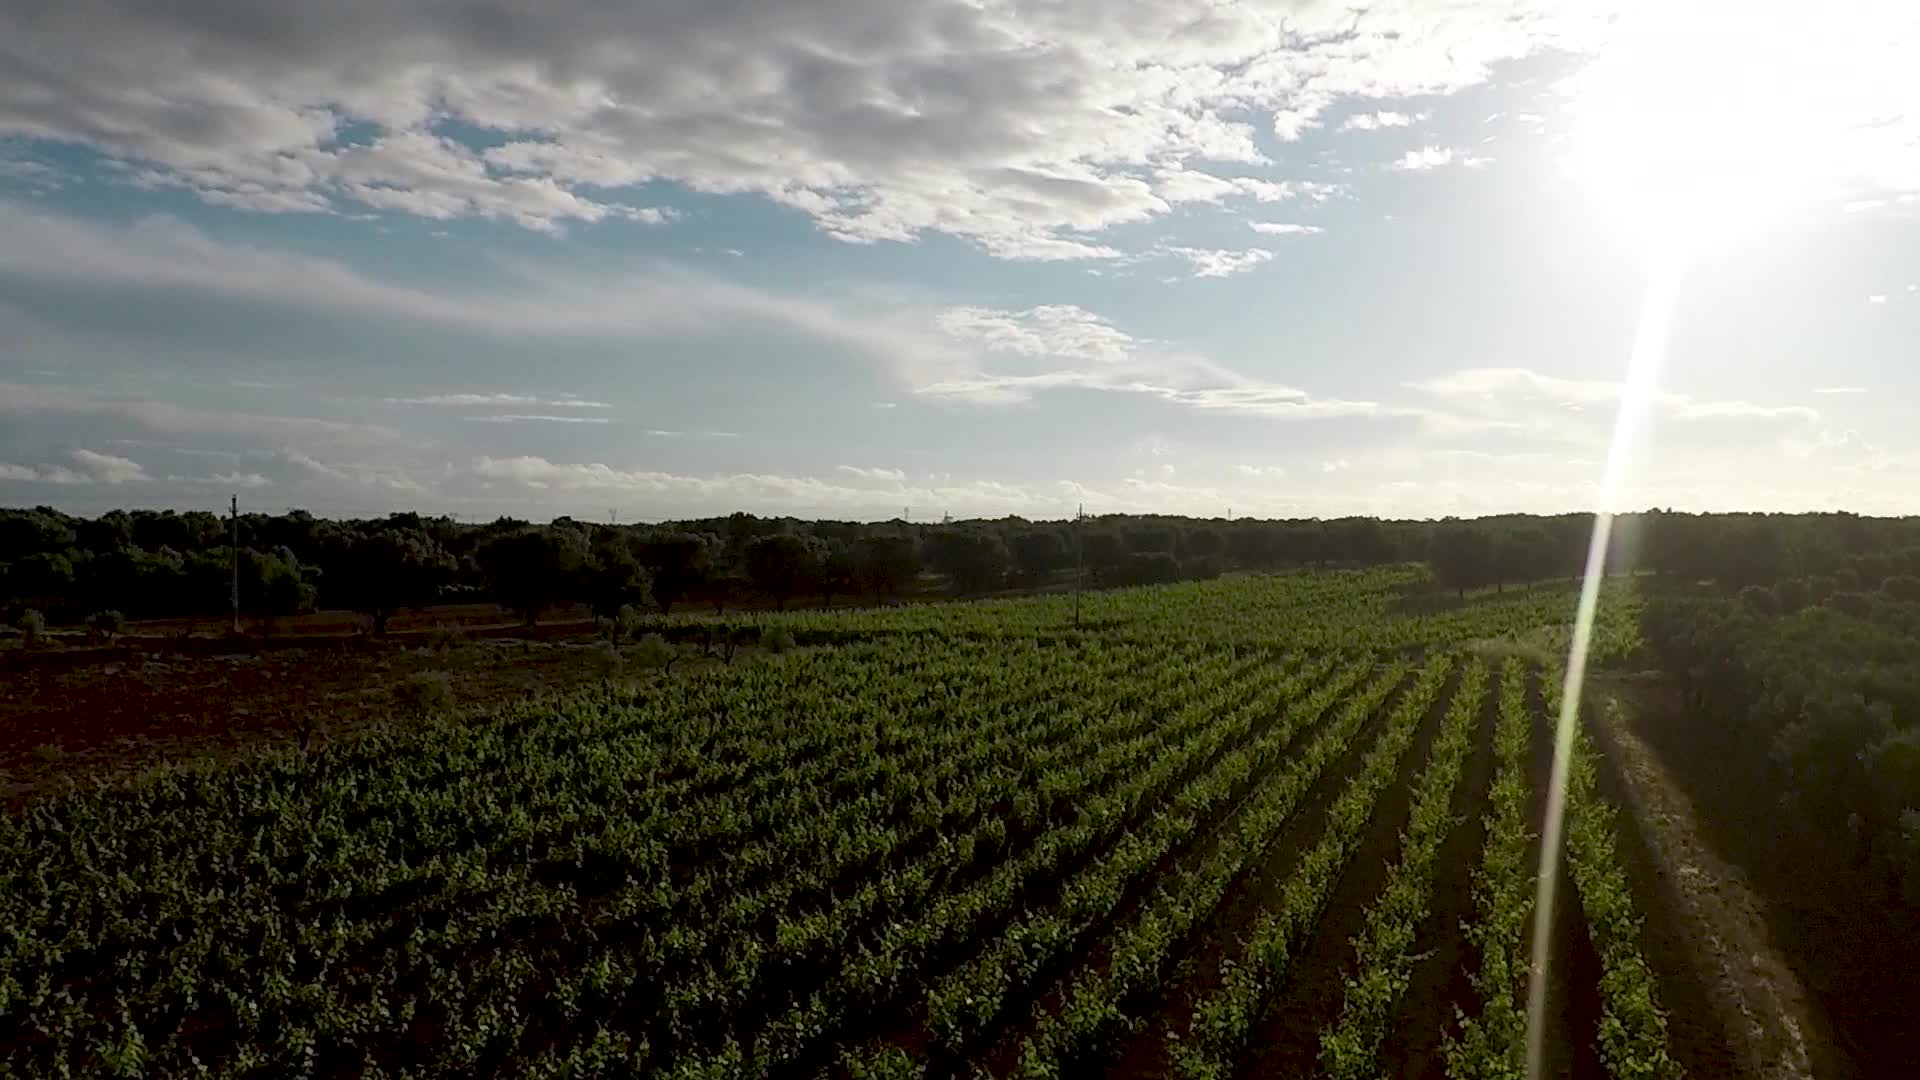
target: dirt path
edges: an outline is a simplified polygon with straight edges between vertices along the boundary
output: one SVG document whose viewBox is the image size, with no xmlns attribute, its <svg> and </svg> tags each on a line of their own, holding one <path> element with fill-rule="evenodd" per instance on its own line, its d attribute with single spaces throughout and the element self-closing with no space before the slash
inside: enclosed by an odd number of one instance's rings
<svg viewBox="0 0 1920 1080">
<path fill-rule="evenodd" d="M 1742 1075 L 1767 1080 L 1812 1080 L 1817 1049 L 1808 1044 L 1818 1025 L 1805 991 L 1769 938 L 1762 903 L 1740 869 L 1717 856 L 1701 839 L 1700 822 L 1691 803 L 1667 768 L 1631 728 L 1632 697 L 1610 687 L 1600 691 L 1594 734 L 1619 781 L 1625 803 L 1686 952 L 1732 1058 L 1724 1063 Z"/>
</svg>

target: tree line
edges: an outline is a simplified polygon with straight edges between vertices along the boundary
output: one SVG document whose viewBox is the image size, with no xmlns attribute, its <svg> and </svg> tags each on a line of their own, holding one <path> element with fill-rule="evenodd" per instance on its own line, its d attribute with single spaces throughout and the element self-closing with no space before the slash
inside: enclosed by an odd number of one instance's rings
<svg viewBox="0 0 1920 1080">
<path fill-rule="evenodd" d="M 29 608 L 71 625 L 108 610 L 135 619 L 220 615 L 228 611 L 235 570 L 231 542 L 237 524 L 239 597 L 243 614 L 259 621 L 321 608 L 361 611 L 381 633 L 396 611 L 444 603 L 494 602 L 531 622 L 543 612 L 580 605 L 609 618 L 627 607 L 668 613 L 685 605 L 733 606 L 891 602 L 931 594 L 974 597 L 1006 590 L 1144 585 L 1306 566 L 1369 566 L 1424 560 L 1440 587 L 1460 592 L 1577 575 L 1583 568 L 1593 518 L 1579 514 L 1409 521 L 1366 517 L 1272 520 L 1110 515 L 1075 521 L 1036 521 L 1015 517 L 939 523 L 815 521 L 745 514 L 656 524 L 611 526 L 564 517 L 542 524 L 507 517 L 483 524 L 406 512 L 375 519 L 328 520 L 302 512 L 242 515 L 234 522 L 208 512 L 113 511 L 88 519 L 42 507 L 0 510 L 0 606 L 11 619 Z M 1614 562 L 1738 589 L 1806 588 L 1823 595 L 1879 588 L 1886 579 L 1920 575 L 1920 530 L 1910 519 L 1867 519 L 1849 515 L 1688 515 L 1655 511 L 1623 518 L 1616 529 Z"/>
</svg>

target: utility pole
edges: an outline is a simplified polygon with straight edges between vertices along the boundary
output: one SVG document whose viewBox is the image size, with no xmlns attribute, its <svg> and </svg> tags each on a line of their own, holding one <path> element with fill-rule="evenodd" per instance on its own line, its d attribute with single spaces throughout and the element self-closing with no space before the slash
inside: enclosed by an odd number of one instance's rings
<svg viewBox="0 0 1920 1080">
<path fill-rule="evenodd" d="M 230 553 L 232 632 L 237 636 L 240 632 L 240 602 L 238 552 L 238 540 L 237 495 L 233 495 L 230 502 L 231 536 Z"/>
<path fill-rule="evenodd" d="M 1081 522 L 1084 517 L 1084 503 L 1077 507 L 1073 529 L 1076 554 L 1076 572 L 1073 597 L 1074 625 L 1077 630 L 1080 625 L 1080 596 L 1084 571 L 1084 542 Z"/>
</svg>

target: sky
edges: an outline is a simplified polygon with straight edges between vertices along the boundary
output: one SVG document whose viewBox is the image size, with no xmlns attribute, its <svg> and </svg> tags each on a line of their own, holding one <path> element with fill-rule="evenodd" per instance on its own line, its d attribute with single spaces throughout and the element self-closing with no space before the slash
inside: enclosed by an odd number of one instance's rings
<svg viewBox="0 0 1920 1080">
<path fill-rule="evenodd" d="M 1216 516 L 1437 516 L 1592 510 L 1648 281 L 1675 269 L 1674 315 L 1623 507 L 1920 512 L 1920 6 L 1882 0 L 1736 5 L 1719 0 L 890 0 L 333 0 L 0 0 L 0 505 L 254 509 L 652 520 L 733 512 L 868 519 L 1155 512 Z"/>
</svg>

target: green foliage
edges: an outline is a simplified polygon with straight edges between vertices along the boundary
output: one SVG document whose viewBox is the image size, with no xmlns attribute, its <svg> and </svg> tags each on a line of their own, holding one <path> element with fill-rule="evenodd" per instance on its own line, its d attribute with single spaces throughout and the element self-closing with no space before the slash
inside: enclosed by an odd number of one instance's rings
<svg viewBox="0 0 1920 1080">
<path fill-rule="evenodd" d="M 119 634 L 123 632 L 126 621 L 122 613 L 117 610 L 108 609 L 96 612 L 87 619 L 87 627 L 97 638 L 111 645 Z"/>
<path fill-rule="evenodd" d="M 454 693 L 450 677 L 445 672 L 420 672 L 409 676 L 399 682 L 392 691 L 396 709 L 406 714 L 419 717 L 438 715 L 451 711 L 454 705 Z"/>
<path fill-rule="evenodd" d="M 791 651 L 796 645 L 792 631 L 785 626 L 775 625 L 764 631 L 760 638 L 760 646 L 772 654 L 779 654 Z"/>
<path fill-rule="evenodd" d="M 46 631 L 46 622 L 41 612 L 31 609 L 22 612 L 14 621 L 13 627 L 21 636 L 23 648 L 34 648 L 44 636 Z"/>
<path fill-rule="evenodd" d="M 754 586 L 773 598 L 777 607 L 783 608 L 790 597 L 808 587 L 816 580 L 824 550 L 822 545 L 811 538 L 785 533 L 755 537 L 745 547 L 745 565 L 748 577 Z"/>
<path fill-rule="evenodd" d="M 580 571 L 587 557 L 583 537 L 569 528 L 524 528 L 496 536 L 477 549 L 476 558 L 497 601 L 520 616 L 525 624 L 532 626 L 542 610 L 577 599 L 581 589 Z"/>
<path fill-rule="evenodd" d="M 161 775 L 128 789 L 75 792 L 0 823 L 0 1069 L 31 1076 L 121 1067 L 151 1074 L 651 1075 L 693 1077 L 947 1075 L 992 1059 L 1025 1076 L 1097 1075 L 1156 1000 L 1193 973 L 1187 948 L 1325 790 L 1324 824 L 1245 930 L 1172 1054 L 1187 1075 L 1227 1075 L 1367 835 L 1381 797 L 1408 769 L 1427 717 L 1446 707 L 1388 897 L 1374 905 L 1339 1038 L 1344 1062 L 1364 1059 L 1411 952 L 1402 930 L 1422 909 L 1486 675 L 1457 645 L 1565 633 L 1574 598 L 1567 588 L 1481 596 L 1428 613 L 1405 607 L 1421 571 L 1398 567 L 1218 579 L 1088 595 L 1076 630 L 1069 596 L 726 620 L 675 614 L 630 647 L 630 662 L 665 668 L 682 642 L 763 633 L 762 661 L 606 684 L 568 698 L 516 704 L 470 722 L 395 729 L 302 754 Z M 1609 584 L 1597 648 L 1608 657 L 1638 646 L 1634 587 Z M 454 706 L 449 679 L 431 672 L 396 687 L 395 711 L 441 715 Z M 585 554 L 609 539 L 573 522 L 533 529 L 507 521 L 493 543 L 541 532 Z M 1508 711 L 1516 664 L 1503 671 L 1501 755 L 1515 755 Z M 1131 541 L 1191 559 L 1177 529 Z M 730 538 L 742 552 L 774 535 L 744 520 Z"/>
<path fill-rule="evenodd" d="M 652 668 L 665 668 L 671 665 L 677 654 L 677 649 L 658 633 L 648 633 L 639 639 L 630 651 L 633 660 L 641 666 Z"/>
</svg>

